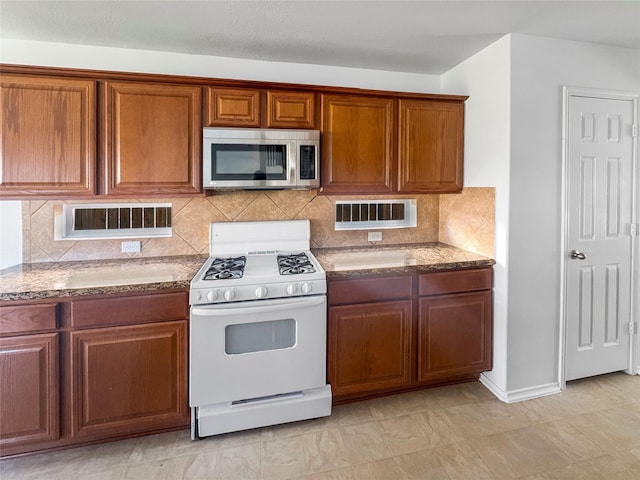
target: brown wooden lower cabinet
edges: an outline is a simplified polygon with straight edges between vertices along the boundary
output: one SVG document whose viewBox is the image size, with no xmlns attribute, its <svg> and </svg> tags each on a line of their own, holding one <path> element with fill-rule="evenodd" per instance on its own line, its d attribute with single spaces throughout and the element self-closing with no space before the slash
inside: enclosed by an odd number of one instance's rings
<svg viewBox="0 0 640 480">
<path fill-rule="evenodd" d="M 0 454 L 5 456 L 97 442 L 188 427 L 190 420 L 188 402 L 188 290 L 178 290 L 60 298 L 46 301 L 9 301 L 0 303 Z"/>
<path fill-rule="evenodd" d="M 59 437 L 59 390 L 58 367 L 58 333 L 53 333 L 33 335 L 26 335 L 0 339 L 0 445 L 3 450 L 7 447 L 22 446 L 55 440 Z"/>
<path fill-rule="evenodd" d="M 482 372 L 491 368 L 492 361 L 491 354 L 491 292 L 485 291 L 470 293 L 421 298 L 419 302 L 418 353 L 418 382 L 438 380 Z"/>
<path fill-rule="evenodd" d="M 412 300 L 395 301 L 331 307 L 329 317 L 329 348 L 330 352 L 328 369 L 332 387 L 332 393 L 337 396 L 405 386 L 411 383 L 412 375 L 412 325 Z"/>
<path fill-rule="evenodd" d="M 74 411 L 76 415 L 72 427 L 72 435 L 94 437 L 104 435 L 133 432 L 184 425 L 188 409 L 186 355 L 187 320 L 181 321 L 80 331 L 71 333 Z"/>
<path fill-rule="evenodd" d="M 492 267 L 463 270 L 416 274 L 357 276 L 328 280 L 328 380 L 332 387 L 334 403 L 340 403 L 408 390 L 477 379 L 481 372 L 492 369 Z"/>
</svg>

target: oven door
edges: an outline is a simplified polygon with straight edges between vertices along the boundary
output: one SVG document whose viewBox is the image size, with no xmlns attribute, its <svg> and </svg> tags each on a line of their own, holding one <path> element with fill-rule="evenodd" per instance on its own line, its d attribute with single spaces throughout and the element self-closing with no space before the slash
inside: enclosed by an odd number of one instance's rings
<svg viewBox="0 0 640 480">
<path fill-rule="evenodd" d="M 227 402 L 236 402 L 326 386 L 326 295 L 315 296 L 278 299 L 192 307 L 190 325 L 190 403 L 191 407 Z"/>
</svg>

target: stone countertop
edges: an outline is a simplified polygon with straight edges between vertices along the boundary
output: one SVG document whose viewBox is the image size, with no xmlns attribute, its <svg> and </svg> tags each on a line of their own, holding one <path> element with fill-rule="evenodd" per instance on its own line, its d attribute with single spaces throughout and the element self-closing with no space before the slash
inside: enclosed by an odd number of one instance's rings
<svg viewBox="0 0 640 480">
<path fill-rule="evenodd" d="M 325 270 L 328 278 L 338 278 L 350 276 L 396 273 L 421 272 L 427 273 L 433 271 L 485 267 L 492 266 L 496 263 L 494 259 L 438 242 L 430 243 L 394 245 L 380 245 L 369 247 L 337 247 L 312 249 L 314 254 Z"/>
<path fill-rule="evenodd" d="M 31 300 L 62 297 L 182 288 L 188 288 L 191 280 L 209 256 L 205 255 L 180 256 L 63 262 L 23 264 L 0 270 L 0 301 L 15 300 Z M 432 271 L 484 267 L 495 265 L 493 259 L 441 243 L 432 243 L 393 245 L 380 245 L 369 247 L 342 247 L 320 248 L 312 250 L 325 270 L 328 278 L 339 278 L 348 276 Z"/>
<path fill-rule="evenodd" d="M 22 264 L 0 270 L 0 301 L 13 300 L 32 300 L 59 297 L 101 294 L 181 288 L 188 288 L 191 280 L 207 258 L 206 254 L 183 256 L 157 257 L 108 260 L 97 260 Z"/>
</svg>

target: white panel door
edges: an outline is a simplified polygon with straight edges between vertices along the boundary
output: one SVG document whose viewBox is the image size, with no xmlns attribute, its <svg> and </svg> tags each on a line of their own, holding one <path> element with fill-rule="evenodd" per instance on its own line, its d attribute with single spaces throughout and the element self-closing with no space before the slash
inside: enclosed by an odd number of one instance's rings
<svg viewBox="0 0 640 480">
<path fill-rule="evenodd" d="M 567 165 L 568 211 L 566 278 L 566 350 L 565 379 L 569 380 L 628 369 L 630 360 L 631 338 L 629 330 L 631 318 L 632 241 L 631 232 L 633 193 L 633 139 L 631 131 L 633 120 L 633 101 L 625 100 L 569 96 L 569 128 Z"/>
</svg>

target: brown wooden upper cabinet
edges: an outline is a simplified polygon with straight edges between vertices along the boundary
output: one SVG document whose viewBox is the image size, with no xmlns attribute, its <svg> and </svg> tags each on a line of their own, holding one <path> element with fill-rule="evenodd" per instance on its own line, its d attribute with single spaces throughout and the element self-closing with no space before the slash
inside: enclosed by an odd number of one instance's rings
<svg viewBox="0 0 640 480">
<path fill-rule="evenodd" d="M 193 194 L 200 191 L 201 88 L 196 86 L 117 82 L 106 82 L 102 123 L 104 130 L 104 142 L 102 146 L 104 153 L 104 193 L 111 195 L 170 195 Z"/>
<path fill-rule="evenodd" d="M 464 104 L 460 102 L 449 102 L 399 99 L 398 191 L 402 193 L 455 193 L 462 191 L 463 181 L 463 156 Z"/>
<path fill-rule="evenodd" d="M 322 157 L 321 180 L 322 192 L 326 194 L 443 193 L 453 193 L 462 191 L 464 111 L 464 97 L 441 99 L 412 99 L 362 96 L 358 95 L 322 95 L 321 102 L 322 130 Z"/>
<path fill-rule="evenodd" d="M 393 151 L 394 135 L 395 101 L 390 98 L 385 98 L 349 95 L 322 95 L 321 102 L 322 127 L 321 164 L 321 185 L 323 193 L 357 194 L 366 193 L 379 194 L 395 192 L 395 164 Z"/>
<path fill-rule="evenodd" d="M 201 194 L 201 139 L 203 126 L 264 128 L 321 129 L 321 193 L 328 194 L 456 193 L 462 190 L 463 164 L 464 96 L 374 91 L 348 88 L 297 85 L 238 81 L 219 86 L 213 80 L 163 75 L 155 76 L 122 72 L 94 72 L 35 67 L 4 66 L 0 81 L 1 138 L 0 149 L 0 198 L 86 198 L 98 195 L 121 197 L 163 197 Z"/>
<path fill-rule="evenodd" d="M 210 87 L 207 91 L 206 108 L 207 106 L 206 124 L 209 126 L 219 126 L 260 127 L 260 90 Z"/>
<path fill-rule="evenodd" d="M 313 129 L 316 127 L 315 96 L 314 92 L 304 92 L 216 87 L 208 87 L 206 97 L 206 122 L 207 126 L 236 127 L 295 128 Z"/>
<path fill-rule="evenodd" d="M 56 197 L 67 195 L 79 197 L 96 194 L 96 81 L 28 75 L 11 75 L 3 74 L 0 79 L 1 136 L 0 197 L 38 196 L 43 197 Z"/>
<path fill-rule="evenodd" d="M 315 114 L 315 95 L 309 92 L 267 91 L 266 126 L 269 128 L 294 128 L 313 129 L 316 127 Z"/>
</svg>

